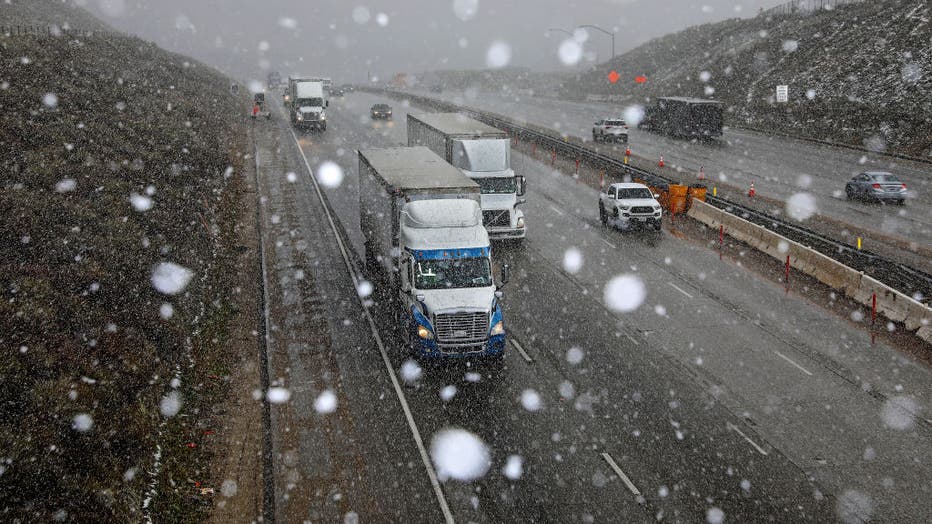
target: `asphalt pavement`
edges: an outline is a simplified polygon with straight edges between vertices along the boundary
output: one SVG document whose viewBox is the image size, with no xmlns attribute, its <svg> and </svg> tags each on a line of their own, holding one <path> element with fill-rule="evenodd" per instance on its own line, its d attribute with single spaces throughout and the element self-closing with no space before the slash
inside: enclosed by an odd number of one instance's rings
<svg viewBox="0 0 932 524">
<path fill-rule="evenodd" d="M 595 191 L 517 152 L 512 161 L 528 178 L 528 238 L 522 245 L 492 246 L 496 263 L 509 262 L 515 270 L 506 290 L 506 321 L 511 339 L 504 368 L 429 367 L 401 392 L 415 422 L 407 425 L 401 403 L 365 323 L 365 313 L 313 189 L 304 159 L 316 173 L 325 161 L 339 165 L 344 178 L 324 191 L 349 246 L 361 253 L 355 149 L 406 144 L 405 107 L 394 101 L 395 121 L 370 121 L 368 110 L 380 97 L 356 92 L 331 102 L 328 132 L 297 135 L 302 158 L 278 105 L 259 153 L 271 323 L 270 379 L 291 391 L 290 401 L 274 406 L 276 513 L 282 521 L 341 519 L 353 512 L 363 520 L 441 521 L 443 517 L 418 450 L 415 433 L 427 442 L 443 428 L 464 428 L 478 435 L 490 448 L 492 467 L 481 479 L 468 483 L 444 481 L 441 494 L 456 521 L 631 522 L 654 520 L 715 521 L 720 511 L 726 521 L 831 521 L 850 512 L 887 521 L 917 521 L 930 514 L 929 415 L 932 380 L 928 368 L 882 344 L 871 346 L 862 323 L 836 316 L 768 282 L 668 228 L 659 235 L 621 234 L 598 225 Z M 628 275 L 644 284 L 646 298 L 635 311 L 620 314 L 605 307 L 605 284 L 619 275 Z M 408 358 L 390 321 L 390 304 L 376 303 L 370 307 L 395 373 Z M 336 393 L 338 410 L 319 413 L 313 403 L 328 388 Z M 524 460 L 519 479 L 502 474 L 508 456 Z M 577 272 L 563 263 L 568 249 L 578 250 L 583 262 Z M 529 390 L 540 396 L 541 408 L 531 411 L 521 399 Z M 453 399 L 442 400 L 440 390 L 455 385 Z"/>
</svg>

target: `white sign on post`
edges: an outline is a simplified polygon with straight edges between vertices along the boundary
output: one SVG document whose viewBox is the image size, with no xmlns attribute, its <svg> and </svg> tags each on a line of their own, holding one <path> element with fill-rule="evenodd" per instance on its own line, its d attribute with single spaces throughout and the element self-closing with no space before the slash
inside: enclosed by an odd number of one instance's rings
<svg viewBox="0 0 932 524">
<path fill-rule="evenodd" d="M 779 103 L 788 103 L 788 85 L 776 85 L 776 101 Z"/>
</svg>

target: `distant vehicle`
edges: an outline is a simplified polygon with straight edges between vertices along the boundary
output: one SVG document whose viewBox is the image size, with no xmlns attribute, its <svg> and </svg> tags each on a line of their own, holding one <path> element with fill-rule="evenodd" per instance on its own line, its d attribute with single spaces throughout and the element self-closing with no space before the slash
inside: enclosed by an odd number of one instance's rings
<svg viewBox="0 0 932 524">
<path fill-rule="evenodd" d="M 429 87 L 429 91 L 433 93 L 442 93 L 443 91 L 443 86 L 440 84 L 434 84 Z"/>
<path fill-rule="evenodd" d="M 366 270 L 370 279 L 378 280 L 391 298 L 390 306 L 396 308 L 405 340 L 413 353 L 420 358 L 482 357 L 501 362 L 504 355 L 505 341 L 501 288 L 496 286 L 493 279 L 489 238 L 482 224 L 478 185 L 425 147 L 395 147 L 384 149 L 359 150 L 358 157 L 360 228 L 364 236 Z M 502 286 L 508 279 L 508 268 L 505 264 L 501 277 Z"/>
<path fill-rule="evenodd" d="M 268 73 L 267 86 L 270 89 L 274 89 L 278 87 L 282 84 L 282 80 L 280 75 L 277 71 L 273 71 Z"/>
<path fill-rule="evenodd" d="M 638 124 L 638 128 L 678 137 L 709 139 L 723 136 L 723 104 L 717 101 L 701 99 L 680 97 L 660 97 L 655 105 L 646 109 L 644 117 Z"/>
<path fill-rule="evenodd" d="M 383 119 L 390 120 L 393 118 L 392 113 L 392 107 L 387 104 L 383 103 L 377 103 L 371 107 L 370 114 L 372 119 Z"/>
<path fill-rule="evenodd" d="M 355 89 L 353 85 L 349 84 L 345 84 L 341 86 L 341 88 L 345 93 L 349 93 L 354 92 Z"/>
<path fill-rule="evenodd" d="M 893 202 L 899 205 L 904 205 L 907 193 L 907 186 L 894 175 L 888 172 L 862 172 L 848 181 L 845 187 L 846 197 L 851 200 L 856 199 L 872 200 L 879 202 Z"/>
<path fill-rule="evenodd" d="M 290 111 L 292 125 L 297 128 L 314 129 L 326 132 L 327 126 L 326 108 L 330 105 L 323 87 L 323 79 L 312 77 L 289 77 L 289 84 L 284 96 L 287 107 Z"/>
<path fill-rule="evenodd" d="M 511 140 L 504 131 L 457 113 L 430 113 L 415 115 L 409 113 L 407 117 L 408 146 L 425 145 L 478 183 L 481 188 L 481 204 L 484 224 L 492 240 L 523 240 L 527 233 L 524 214 L 517 205 L 525 203 L 526 182 L 523 175 L 516 175 L 510 164 Z"/>
<path fill-rule="evenodd" d="M 270 119 L 271 115 L 270 111 L 266 110 L 265 103 L 265 94 L 261 92 L 254 94 L 254 103 L 253 108 L 250 114 L 252 118 L 256 118 L 261 116 L 267 118 L 265 119 Z"/>
<path fill-rule="evenodd" d="M 608 141 L 619 142 L 624 144 L 628 144 L 628 124 L 622 119 L 600 119 L 593 124 L 592 135 L 594 142 L 604 142 Z"/>
<path fill-rule="evenodd" d="M 341 88 L 337 87 L 336 88 L 332 88 L 330 92 L 331 96 L 336 97 L 341 97 L 344 95 L 344 91 Z"/>
<path fill-rule="evenodd" d="M 599 214 L 601 223 L 605 226 L 610 225 L 623 229 L 644 228 L 651 228 L 659 232 L 662 225 L 662 207 L 648 187 L 637 183 L 615 183 L 608 186 L 604 191 L 599 193 Z"/>
</svg>

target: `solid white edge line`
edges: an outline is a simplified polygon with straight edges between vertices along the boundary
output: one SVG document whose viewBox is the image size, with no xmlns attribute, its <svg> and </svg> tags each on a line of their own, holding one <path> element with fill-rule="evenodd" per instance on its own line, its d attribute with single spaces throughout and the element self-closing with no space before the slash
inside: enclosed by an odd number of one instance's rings
<svg viewBox="0 0 932 524">
<path fill-rule="evenodd" d="M 608 453 L 602 452 L 601 455 L 603 459 L 607 462 L 610 467 L 619 477 L 626 486 L 630 492 L 636 496 L 641 496 L 641 493 L 628 477 L 621 469 L 614 460 Z"/>
<path fill-rule="evenodd" d="M 519 353 L 526 362 L 530 363 L 534 362 L 533 361 L 532 357 L 530 357 L 519 343 L 513 337 L 509 337 L 508 340 L 512 345 Z"/>
<path fill-rule="evenodd" d="M 617 249 L 617 246 L 611 242 L 603 238 L 602 237 L 601 241 L 610 247 L 614 249 Z"/>
<path fill-rule="evenodd" d="M 794 366 L 809 376 L 813 375 L 812 373 L 797 363 L 777 350 L 773 350 L 774 353 Z"/>
<path fill-rule="evenodd" d="M 566 214 L 565 213 L 556 207 L 552 205 L 551 204 L 550 208 L 557 213 L 562 216 Z"/>
<path fill-rule="evenodd" d="M 395 392 L 402 407 L 406 420 L 415 442 L 446 522 L 451 524 L 455 522 L 443 492 L 420 433 L 386 351 L 384 344 L 368 309 L 363 303 L 363 299 L 357 294 L 357 298 L 362 306 L 366 318 L 378 347 Z M 307 175 L 310 177 L 318 197 L 322 205 L 341 252 L 345 264 L 354 284 L 355 289 L 359 289 L 359 279 L 351 262 L 348 253 L 338 232 L 329 209 L 326 204 L 318 183 L 293 128 L 289 125 L 289 130 L 307 169 Z"/>
<path fill-rule="evenodd" d="M 692 295 L 671 282 L 667 282 L 668 284 L 669 285 L 681 293 L 685 295 L 690 298 L 693 298 L 693 295 Z"/>
<path fill-rule="evenodd" d="M 739 434 L 743 438 L 754 447 L 756 451 L 765 456 L 769 454 L 745 434 L 736 426 L 728 421 L 727 427 L 733 430 Z"/>
</svg>

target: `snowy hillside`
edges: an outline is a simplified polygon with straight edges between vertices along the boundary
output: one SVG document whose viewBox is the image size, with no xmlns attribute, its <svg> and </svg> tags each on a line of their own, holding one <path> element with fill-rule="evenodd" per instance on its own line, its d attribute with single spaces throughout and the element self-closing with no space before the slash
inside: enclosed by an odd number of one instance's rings
<svg viewBox="0 0 932 524">
<path fill-rule="evenodd" d="M 577 83 L 568 82 L 565 95 L 574 98 L 608 97 L 619 102 L 634 102 L 657 96 L 696 96 L 721 100 L 728 103 L 731 125 L 760 128 L 926 157 L 932 156 L 932 132 L 928 119 L 932 112 L 932 6 L 921 0 L 889 0 L 851 4 L 832 11 L 725 21 L 695 27 L 651 41 L 590 72 Z M 776 85 L 789 85 L 789 104 L 774 103 Z M 606 70 L 617 69 L 622 79 L 613 85 L 606 80 Z M 640 74 L 649 79 L 641 85 L 633 81 Z"/>
</svg>

